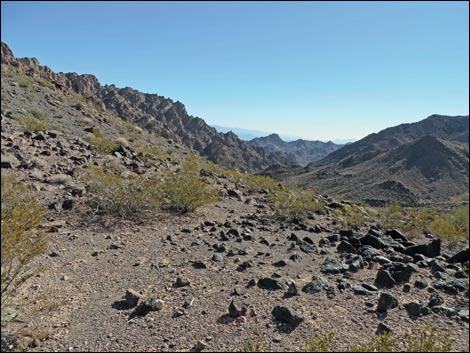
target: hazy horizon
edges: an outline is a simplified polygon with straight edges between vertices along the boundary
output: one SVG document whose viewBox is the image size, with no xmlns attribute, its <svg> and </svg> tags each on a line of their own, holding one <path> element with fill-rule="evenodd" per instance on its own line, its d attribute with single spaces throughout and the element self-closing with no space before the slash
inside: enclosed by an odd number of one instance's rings
<svg viewBox="0 0 470 353">
<path fill-rule="evenodd" d="M 358 139 L 391 126 L 419 121 L 433 114 L 454 115 L 468 115 L 468 24 L 468 3 L 458 2 L 407 3 L 331 2 L 190 2 L 10 2 L 2 2 L 2 41 L 8 44 L 17 57 L 34 57 L 55 71 L 95 74 L 101 83 L 133 88 L 146 93 L 155 93 L 183 103 L 189 114 L 200 117 L 210 125 L 233 127 L 317 140 Z"/>
</svg>

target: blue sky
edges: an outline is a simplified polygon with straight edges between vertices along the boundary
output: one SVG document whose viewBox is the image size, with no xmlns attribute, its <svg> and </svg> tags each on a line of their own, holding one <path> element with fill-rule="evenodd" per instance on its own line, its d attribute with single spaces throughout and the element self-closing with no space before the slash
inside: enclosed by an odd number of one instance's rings
<svg viewBox="0 0 470 353">
<path fill-rule="evenodd" d="M 25 2 L 1 1 L 1 40 L 7 43 L 18 57 L 33 56 L 56 71 L 96 74 L 102 84 L 115 84 L 119 87 L 129 86 L 147 93 L 155 93 L 183 102 L 190 114 L 201 117 L 210 124 L 259 130 L 316 139 L 359 138 L 393 125 L 420 120 L 432 114 L 466 115 L 469 111 L 469 4 L 464 2 L 178 2 Z"/>
</svg>

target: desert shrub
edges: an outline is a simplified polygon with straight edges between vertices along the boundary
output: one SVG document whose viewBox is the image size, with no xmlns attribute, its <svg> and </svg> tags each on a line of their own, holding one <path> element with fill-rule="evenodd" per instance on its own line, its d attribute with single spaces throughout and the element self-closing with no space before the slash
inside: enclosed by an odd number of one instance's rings
<svg viewBox="0 0 470 353">
<path fill-rule="evenodd" d="M 457 246 L 460 241 L 468 239 L 469 233 L 469 206 L 457 208 L 448 213 L 438 213 L 432 216 L 432 221 L 429 223 L 428 228 L 431 233 L 435 234 L 448 241 L 452 247 Z"/>
<path fill-rule="evenodd" d="M 227 177 L 232 179 L 236 185 L 236 187 L 244 187 L 250 192 L 256 192 L 262 189 L 274 190 L 278 188 L 278 182 L 269 177 L 260 175 L 256 175 L 245 172 L 241 172 L 237 170 L 230 169 L 220 165 L 218 165 L 208 160 L 207 157 L 203 157 L 202 165 L 204 170 L 208 172 L 214 173 L 218 175 Z"/>
<path fill-rule="evenodd" d="M 467 238 L 469 234 L 469 207 L 460 207 L 446 212 L 431 208 L 413 209 L 404 209 L 397 204 L 389 204 L 384 208 L 378 210 L 378 217 L 382 225 L 387 228 L 398 228 L 408 233 L 412 237 L 425 232 L 430 232 L 450 242 L 451 247 L 457 245 L 459 241 Z"/>
<path fill-rule="evenodd" d="M 138 158 L 142 160 L 144 163 L 148 164 L 158 160 L 162 152 L 159 148 L 155 147 L 151 147 L 146 145 L 144 146 L 138 146 L 136 150 L 138 154 Z"/>
<path fill-rule="evenodd" d="M 137 134 L 142 134 L 144 131 L 141 127 L 132 123 L 128 121 L 125 122 L 127 128 L 130 132 L 139 135 Z"/>
<path fill-rule="evenodd" d="M 121 136 L 121 137 L 116 138 L 115 141 L 118 144 L 125 147 L 129 147 L 129 141 L 125 138 Z"/>
<path fill-rule="evenodd" d="M 410 334 L 405 335 L 404 340 L 404 344 L 406 351 L 411 352 L 447 352 L 452 351 L 453 347 L 453 339 L 449 332 L 442 333 L 440 329 L 430 325 L 426 325 L 424 328 L 420 328 L 414 327 Z"/>
<path fill-rule="evenodd" d="M 28 108 L 28 113 L 34 117 L 34 118 L 42 121 L 46 121 L 47 119 L 47 115 L 46 113 L 33 108 L 29 109 Z"/>
<path fill-rule="evenodd" d="M 336 219 L 345 227 L 352 228 L 356 228 L 363 224 L 369 217 L 369 210 L 364 206 L 357 205 L 351 204 L 345 204 L 344 207 L 334 209 L 333 214 Z"/>
<path fill-rule="evenodd" d="M 304 352 L 333 352 L 337 349 L 337 345 L 334 332 L 331 331 L 324 334 L 319 335 L 313 338 L 308 339 L 305 343 L 304 348 Z"/>
<path fill-rule="evenodd" d="M 93 121 L 91 119 L 87 118 L 82 118 L 78 123 L 79 126 L 84 127 L 88 127 L 93 126 Z"/>
<path fill-rule="evenodd" d="M 18 79 L 17 81 L 19 86 L 24 88 L 31 87 L 34 81 L 32 77 L 30 76 L 25 75 L 21 75 Z"/>
<path fill-rule="evenodd" d="M 367 342 L 358 345 L 354 345 L 349 348 L 349 352 L 395 352 L 396 348 L 397 340 L 388 333 L 384 333 L 383 335 L 374 335 L 369 338 Z"/>
<path fill-rule="evenodd" d="M 51 176 L 48 181 L 49 184 L 60 185 L 66 185 L 70 184 L 72 180 L 71 176 L 64 174 L 58 174 Z"/>
<path fill-rule="evenodd" d="M 39 77 L 35 79 L 36 80 L 40 86 L 45 87 L 51 89 L 55 89 L 55 87 L 54 85 L 50 80 Z"/>
<path fill-rule="evenodd" d="M 310 190 L 303 190 L 292 188 L 288 189 L 278 189 L 271 193 L 269 200 L 271 202 L 275 217 L 285 221 L 290 221 L 294 219 L 303 219 L 312 213 L 322 210 L 324 205 L 322 201 L 319 200 L 314 192 Z"/>
<path fill-rule="evenodd" d="M 15 116 L 15 119 L 19 121 L 22 126 L 23 131 L 43 131 L 51 129 L 51 125 L 48 118 L 46 114 L 35 109 L 29 109 L 26 115 Z"/>
<path fill-rule="evenodd" d="M 10 99 L 9 95 L 5 92 L 1 92 L 1 102 L 6 103 L 7 103 L 11 100 Z"/>
<path fill-rule="evenodd" d="M 144 176 L 132 175 L 125 177 L 116 172 L 111 169 L 106 169 L 101 167 L 91 166 L 87 171 L 80 176 L 81 179 L 88 182 L 88 189 L 90 196 L 89 204 L 94 212 L 110 216 L 128 219 L 141 220 L 145 218 L 151 212 L 157 209 L 160 203 L 161 198 L 161 194 L 156 180 Z"/>
<path fill-rule="evenodd" d="M 105 137 L 101 134 L 100 130 L 94 128 L 92 133 L 86 136 L 86 140 L 92 145 L 93 149 L 99 153 L 108 154 L 118 150 L 119 148 L 119 144 L 113 140 Z"/>
<path fill-rule="evenodd" d="M 217 201 L 220 197 L 220 192 L 212 187 L 200 177 L 200 168 L 194 156 L 195 155 L 191 155 L 183 162 L 180 173 L 167 173 L 165 180 L 162 184 L 162 190 L 164 197 L 163 207 L 172 211 L 179 213 L 185 213 L 193 211 L 198 207 L 208 203 Z"/>
<path fill-rule="evenodd" d="M 91 102 L 91 107 L 92 105 L 93 109 L 99 112 L 104 112 L 105 108 L 101 105 L 94 102 Z"/>
<path fill-rule="evenodd" d="M 267 342 L 265 336 L 259 333 L 254 333 L 252 337 L 249 340 L 244 346 L 241 351 L 242 352 L 269 352 L 270 350 Z"/>
<path fill-rule="evenodd" d="M 241 173 L 240 179 L 242 183 L 246 186 L 247 190 L 251 192 L 257 192 L 262 189 L 274 190 L 278 188 L 278 182 L 269 177 L 260 175 L 255 175 L 247 173 Z"/>
<path fill-rule="evenodd" d="M 404 215 L 405 213 L 404 209 L 396 202 L 390 202 L 384 207 L 379 211 L 379 216 L 380 222 L 383 227 L 391 229 L 392 228 L 398 228 L 402 229 L 407 227 L 404 225 L 405 219 Z"/>
<path fill-rule="evenodd" d="M 43 217 L 44 210 L 38 203 L 30 189 L 25 185 L 18 183 L 14 175 L 1 176 L 1 292 L 2 328 L 17 314 L 17 307 L 13 302 L 17 291 L 28 278 L 33 275 L 32 261 L 45 251 L 47 236 L 36 228 Z"/>
</svg>

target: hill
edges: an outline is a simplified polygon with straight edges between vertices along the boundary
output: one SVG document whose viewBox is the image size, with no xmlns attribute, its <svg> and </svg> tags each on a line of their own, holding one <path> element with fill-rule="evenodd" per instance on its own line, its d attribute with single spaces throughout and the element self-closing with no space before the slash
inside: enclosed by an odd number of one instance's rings
<svg viewBox="0 0 470 353">
<path fill-rule="evenodd" d="M 338 149 L 319 161 L 311 163 L 302 169 L 284 170 L 272 166 L 266 170 L 265 174 L 295 183 L 304 186 L 311 186 L 324 193 L 337 195 L 374 204 L 383 204 L 389 201 L 396 201 L 406 205 L 431 204 L 444 203 L 455 197 L 468 200 L 469 163 L 468 132 L 469 116 L 450 116 L 435 115 L 416 123 L 399 125 L 368 136 L 361 140 Z"/>
</svg>

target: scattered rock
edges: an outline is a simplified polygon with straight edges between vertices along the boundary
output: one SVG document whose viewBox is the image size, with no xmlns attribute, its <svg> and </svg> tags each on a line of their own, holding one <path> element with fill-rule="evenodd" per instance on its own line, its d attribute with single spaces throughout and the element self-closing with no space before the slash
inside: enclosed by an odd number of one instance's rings
<svg viewBox="0 0 470 353">
<path fill-rule="evenodd" d="M 355 247 L 348 242 L 343 240 L 344 241 L 341 241 L 337 248 L 337 252 L 342 253 L 346 252 L 347 253 L 357 253 L 357 251 Z"/>
<path fill-rule="evenodd" d="M 371 292 L 362 286 L 354 286 L 353 289 L 354 294 L 357 295 L 370 295 L 371 293 Z"/>
<path fill-rule="evenodd" d="M 190 285 L 190 283 L 188 279 L 186 278 L 178 277 L 175 282 L 173 286 L 176 288 L 185 287 Z"/>
<path fill-rule="evenodd" d="M 330 286 L 327 279 L 323 277 L 320 277 L 314 276 L 311 282 L 305 285 L 302 289 L 303 292 L 310 294 L 312 294 L 320 292 L 323 290 L 327 290 L 331 287 Z"/>
<path fill-rule="evenodd" d="M 374 284 L 379 288 L 392 288 L 396 283 L 392 276 L 390 274 L 387 270 L 379 270 L 377 273 L 376 278 Z"/>
<path fill-rule="evenodd" d="M 470 261 L 469 248 L 467 248 L 457 253 L 447 260 L 450 263 L 464 263 Z"/>
<path fill-rule="evenodd" d="M 137 306 L 138 302 L 141 298 L 141 294 L 131 288 L 130 288 L 126 290 L 125 296 L 125 300 L 128 307 L 133 307 Z"/>
<path fill-rule="evenodd" d="M 302 321 L 303 323 L 304 318 L 302 315 L 291 308 L 286 306 L 277 306 L 272 310 L 272 314 L 277 321 L 280 321 L 289 324 L 293 326 L 298 326 Z"/>
<path fill-rule="evenodd" d="M 295 262 L 301 262 L 303 258 L 302 257 L 300 254 L 295 253 L 293 254 L 288 258 L 292 261 Z"/>
<path fill-rule="evenodd" d="M 394 308 L 398 306 L 398 300 L 391 294 L 387 292 L 381 292 L 379 298 L 377 307 L 377 311 L 383 313 L 390 309 Z"/>
<path fill-rule="evenodd" d="M 428 287 L 428 282 L 424 280 L 416 280 L 414 284 L 415 287 L 419 289 L 423 289 L 427 287 Z"/>
<path fill-rule="evenodd" d="M 413 256 L 417 254 L 421 254 L 427 257 L 432 258 L 439 256 L 441 251 L 441 239 L 437 238 L 425 244 L 409 246 L 404 250 L 404 254 L 411 256 Z"/>
<path fill-rule="evenodd" d="M 258 287 L 259 287 L 266 290 L 280 290 L 284 289 L 284 286 L 278 281 L 274 279 L 267 277 L 259 279 L 258 283 Z"/>
<path fill-rule="evenodd" d="M 247 311 L 247 306 L 240 301 L 239 299 L 235 298 L 233 298 L 230 303 L 228 310 L 229 316 L 234 317 L 245 316 Z"/>
<path fill-rule="evenodd" d="M 288 265 L 288 262 L 285 260 L 282 259 L 278 261 L 273 263 L 273 266 L 278 267 L 284 267 Z"/>
<path fill-rule="evenodd" d="M 297 287 L 295 282 L 291 280 L 290 280 L 288 281 L 287 282 L 287 290 L 286 294 L 289 296 L 294 296 L 298 294 L 298 292 Z"/>
<path fill-rule="evenodd" d="M 390 334 L 392 331 L 388 326 L 383 323 L 379 323 L 378 327 L 375 333 L 377 335 L 379 335 Z"/>
<path fill-rule="evenodd" d="M 222 255 L 218 254 L 213 254 L 212 259 L 215 262 L 223 262 L 224 259 Z"/>
<path fill-rule="evenodd" d="M 145 300 L 145 301 L 142 305 L 146 307 L 151 311 L 158 311 L 162 309 L 164 305 L 164 302 L 165 301 L 154 298 L 149 298 Z"/>
<path fill-rule="evenodd" d="M 431 293 L 430 298 L 428 303 L 428 307 L 440 306 L 441 305 L 444 303 L 444 299 L 436 292 L 432 292 L 434 293 Z"/>
<path fill-rule="evenodd" d="M 349 266 L 343 263 L 337 259 L 329 257 L 327 257 L 324 261 L 321 267 L 320 271 L 324 273 L 331 274 L 337 274 L 345 272 L 349 269 Z"/>
<path fill-rule="evenodd" d="M 404 306 L 411 318 L 412 317 L 418 317 L 422 310 L 422 308 L 421 304 L 417 301 L 411 301 L 411 302 L 404 304 Z"/>
</svg>

